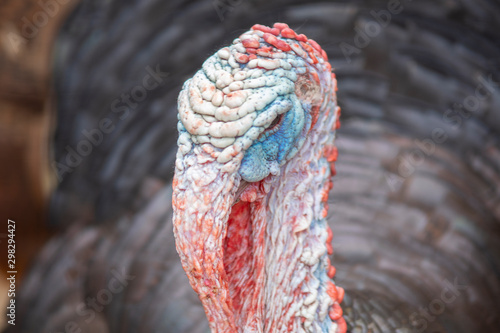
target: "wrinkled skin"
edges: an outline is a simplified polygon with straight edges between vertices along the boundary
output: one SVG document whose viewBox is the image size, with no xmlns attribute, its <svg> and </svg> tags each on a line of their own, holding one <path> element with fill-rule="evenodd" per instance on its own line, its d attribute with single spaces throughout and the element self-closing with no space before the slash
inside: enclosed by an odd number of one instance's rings
<svg viewBox="0 0 500 333">
<path fill-rule="evenodd" d="M 273 28 L 257 25 L 206 60 L 201 70 L 185 83 L 179 97 L 179 147 L 173 184 L 174 233 L 178 252 L 192 287 L 199 295 L 213 332 L 345 332 L 346 326 L 339 304 L 343 297 L 343 289 L 335 286 L 331 280 L 334 270 L 327 255 L 331 253 L 331 232 L 326 223 L 328 193 L 331 186 L 330 179 L 337 155 L 333 142 L 340 112 L 336 104 L 336 81 L 325 53 L 316 42 L 296 33 L 285 24 L 276 23 Z"/>
</svg>

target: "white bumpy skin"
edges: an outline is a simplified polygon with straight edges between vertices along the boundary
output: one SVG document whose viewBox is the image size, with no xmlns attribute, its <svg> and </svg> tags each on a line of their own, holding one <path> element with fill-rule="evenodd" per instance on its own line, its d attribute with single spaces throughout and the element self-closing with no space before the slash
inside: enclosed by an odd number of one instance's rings
<svg viewBox="0 0 500 333">
<path fill-rule="evenodd" d="M 179 97 L 178 149 L 173 187 L 174 230 L 177 250 L 192 287 L 199 294 L 213 332 L 345 332 L 346 326 L 340 305 L 344 290 L 331 281 L 335 271 L 327 255 L 332 253 L 331 241 L 332 235 L 326 221 L 328 193 L 332 186 L 330 178 L 335 172 L 336 149 L 333 144 L 340 114 L 335 95 L 336 81 L 325 53 L 316 42 L 296 33 L 285 24 L 277 23 L 273 28 L 257 25 L 206 60 L 201 70 L 185 83 Z"/>
</svg>

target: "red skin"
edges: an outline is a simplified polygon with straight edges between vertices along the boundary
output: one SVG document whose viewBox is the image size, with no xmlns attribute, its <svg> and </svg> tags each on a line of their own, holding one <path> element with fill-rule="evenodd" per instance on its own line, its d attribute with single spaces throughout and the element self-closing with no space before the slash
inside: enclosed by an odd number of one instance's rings
<svg viewBox="0 0 500 333">
<path fill-rule="evenodd" d="M 233 206 L 228 222 L 227 236 L 225 240 L 224 265 L 228 282 L 230 287 L 229 292 L 232 299 L 233 310 L 235 314 L 242 312 L 246 312 L 250 322 L 237 322 L 240 318 L 236 316 L 236 325 L 249 327 L 258 324 L 254 320 L 259 317 L 261 309 L 257 306 L 263 284 L 256 281 L 263 281 L 262 277 L 264 273 L 264 256 L 260 255 L 264 247 L 264 229 L 258 228 L 265 226 L 265 220 L 252 217 L 253 212 L 262 208 L 260 200 L 252 203 L 241 201 Z M 243 302 L 248 293 L 253 293 L 252 301 L 253 305 L 245 309 Z"/>
<path fill-rule="evenodd" d="M 268 43 L 285 52 L 287 52 L 291 50 L 291 48 L 289 44 L 282 40 L 276 38 L 275 36 L 268 33 L 264 33 L 263 39 Z"/>
</svg>

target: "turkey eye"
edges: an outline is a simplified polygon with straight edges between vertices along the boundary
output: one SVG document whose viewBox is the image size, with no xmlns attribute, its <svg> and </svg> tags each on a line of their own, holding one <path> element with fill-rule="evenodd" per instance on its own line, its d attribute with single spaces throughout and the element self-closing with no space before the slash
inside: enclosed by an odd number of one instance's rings
<svg viewBox="0 0 500 333">
<path fill-rule="evenodd" d="M 257 140 L 262 140 L 263 138 L 267 138 L 268 136 L 273 134 L 277 132 L 284 116 L 284 112 L 283 114 L 278 115 L 272 122 L 259 136 Z"/>
<path fill-rule="evenodd" d="M 267 129 L 268 130 L 272 130 L 276 128 L 279 124 L 280 123 L 283 116 L 283 114 L 281 114 L 277 116 L 269 126 Z"/>
</svg>

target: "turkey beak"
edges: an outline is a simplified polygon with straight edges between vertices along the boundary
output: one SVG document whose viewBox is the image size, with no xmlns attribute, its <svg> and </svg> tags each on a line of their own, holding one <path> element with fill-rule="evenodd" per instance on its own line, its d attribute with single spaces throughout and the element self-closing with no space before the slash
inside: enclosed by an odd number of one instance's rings
<svg viewBox="0 0 500 333">
<path fill-rule="evenodd" d="M 183 267 L 186 272 L 192 287 L 199 295 L 213 331 L 224 332 L 235 331 L 231 302 L 223 260 L 228 218 L 235 200 L 240 184 L 240 177 L 237 171 L 238 167 L 229 167 L 214 160 L 208 161 L 200 155 L 189 154 L 180 158 L 178 154 L 176 171 L 173 183 L 173 203 L 174 215 L 173 220 L 177 251 L 180 256 Z"/>
</svg>

